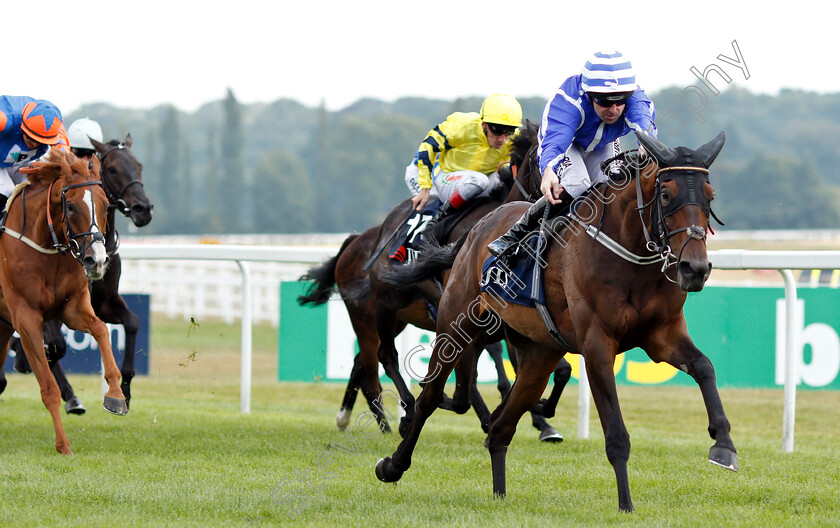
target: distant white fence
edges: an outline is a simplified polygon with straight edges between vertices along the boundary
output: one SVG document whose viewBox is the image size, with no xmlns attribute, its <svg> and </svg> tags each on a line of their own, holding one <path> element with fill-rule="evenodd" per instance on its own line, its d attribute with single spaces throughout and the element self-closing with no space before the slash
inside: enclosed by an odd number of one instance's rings
<svg viewBox="0 0 840 528">
<path fill-rule="evenodd" d="M 282 281 L 296 280 L 312 266 L 337 253 L 339 246 L 309 246 L 262 247 L 261 259 L 268 254 L 268 258 L 287 259 L 283 261 L 252 261 L 252 246 L 186 244 L 137 244 L 123 243 L 119 249 L 122 260 L 122 272 L 120 288 L 122 292 L 149 294 L 151 299 L 150 311 L 172 318 L 195 319 L 217 318 L 229 323 L 237 322 L 243 313 L 242 272 L 235 261 L 239 258 L 249 261 L 248 270 L 250 275 L 252 323 L 269 323 L 277 328 L 279 317 L 279 286 Z M 188 258 L 184 252 L 186 247 L 215 248 L 219 250 L 208 249 L 220 260 L 209 260 L 204 257 Z M 290 259 L 303 259 L 296 263 Z"/>
</svg>

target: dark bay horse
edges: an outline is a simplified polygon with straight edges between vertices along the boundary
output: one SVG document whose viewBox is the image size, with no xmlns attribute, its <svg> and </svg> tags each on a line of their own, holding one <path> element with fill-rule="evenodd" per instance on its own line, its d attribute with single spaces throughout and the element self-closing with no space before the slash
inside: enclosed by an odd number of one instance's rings
<svg viewBox="0 0 840 528">
<path fill-rule="evenodd" d="M 369 275 L 362 269 L 377 249 L 382 248 L 411 211 L 411 201 L 405 201 L 392 211 L 381 226 L 371 228 L 359 235 L 351 235 L 344 243 L 336 256 L 309 271 L 302 279 L 313 281 L 309 291 L 298 299 L 301 304 L 322 304 L 328 300 L 333 288 L 337 288 L 345 304 L 358 340 L 360 352 L 356 356 L 344 400 L 336 419 L 339 429 L 343 429 L 349 421 L 359 387 L 383 428 L 388 428 L 387 421 L 379 401 L 381 390 L 377 365 L 381 362 L 386 373 L 393 381 L 407 413 L 400 426 L 400 432 L 404 433 L 413 414 L 414 399 L 400 375 L 394 339 L 408 324 L 432 331 L 435 324 L 430 312 L 430 306 L 436 306 L 439 293 L 432 282 L 426 282 L 422 290 L 424 299 L 419 298 L 416 291 L 397 291 L 378 280 L 378 275 L 392 266 L 386 254 L 379 255 Z M 449 233 L 435 235 L 449 241 L 467 232 L 480 218 L 506 201 L 521 199 L 531 191 L 507 178 L 503 178 L 504 188 L 495 198 L 481 202 L 457 223 Z M 514 139 L 511 157 L 512 170 L 527 180 L 524 173 L 534 166 L 530 161 L 536 145 L 537 125 L 528 120 Z M 555 374 L 555 386 L 544 412 L 547 417 L 553 416 L 557 401 L 570 376 L 571 366 L 562 359 Z M 510 388 L 501 362 L 502 346 L 496 342 L 487 344 L 486 348 L 495 362 L 499 378 L 499 389 L 504 396 Z M 538 413 L 532 413 L 533 424 L 540 432 L 540 440 L 559 441 L 563 437 Z M 485 430 L 489 425 L 490 414 L 474 386 L 473 404 Z M 512 362 L 516 365 L 515 353 L 510 349 Z"/>
<path fill-rule="evenodd" d="M 542 223 L 539 236 L 553 239 L 543 254 L 545 296 L 551 319 L 559 332 L 553 338 L 534 308 L 503 302 L 494 294 L 480 291 L 482 265 L 489 255 L 486 246 L 521 216 L 528 204 L 510 203 L 489 214 L 459 243 L 423 253 L 415 263 L 393 270 L 391 280 L 415 283 L 449 265 L 453 265 L 440 302 L 433 353 L 427 378 L 417 402 L 415 419 L 396 453 L 377 462 L 375 472 L 380 481 L 396 482 L 411 465 L 411 456 L 425 422 L 440 403 L 446 378 L 454 367 L 458 376 L 468 381 L 471 371 L 461 363 L 470 363 L 477 349 L 502 334 L 514 343 L 519 354 L 519 373 L 510 394 L 493 413 L 486 445 L 490 453 L 495 495 L 505 496 L 505 455 L 521 415 L 537 402 L 558 359 L 568 352 L 582 355 L 605 437 L 606 455 L 616 474 L 619 508 L 623 511 L 633 510 L 627 471 L 630 443 L 619 406 L 613 370 L 616 355 L 639 346 L 655 362 L 665 362 L 690 375 L 698 383 L 709 416 L 708 432 L 715 442 L 708 456 L 712 463 L 737 471 L 737 456 L 719 394 L 711 361 L 692 344 L 682 309 L 688 291 L 701 291 L 711 271 L 705 243 L 715 191 L 709 182 L 708 169 L 724 145 L 723 133 L 695 151 L 684 147 L 672 149 L 642 133 L 636 135 L 648 154 L 635 157 L 635 174 L 629 170 L 620 179 L 598 187 L 579 201 L 573 215 Z M 469 399 L 460 383 L 452 399 Z"/>
<path fill-rule="evenodd" d="M 120 373 L 114 359 L 106 326 L 95 314 L 90 303 L 89 280 L 99 280 L 104 276 L 108 263 L 104 234 L 108 200 L 98 178 L 99 161 L 85 162 L 66 152 L 52 151 L 45 162 L 37 162 L 20 171 L 28 175 L 29 183 L 18 186 L 10 198 L 0 243 L 0 324 L 0 364 L 5 361 L 9 341 L 15 329 L 20 335 L 25 353 L 40 386 L 42 400 L 52 417 L 56 438 L 55 447 L 61 454 L 72 454 L 62 423 L 59 410 L 60 394 L 47 362 L 42 335 L 44 321 L 59 318 L 70 328 L 85 331 L 95 338 L 99 347 L 108 388 L 104 401 L 105 411 L 124 416 L 128 411 L 119 383 Z"/>
<path fill-rule="evenodd" d="M 135 373 L 136 336 L 139 330 L 139 318 L 130 310 L 119 292 L 119 282 L 121 274 L 121 261 L 118 251 L 119 239 L 116 227 L 115 216 L 116 211 L 131 219 L 135 226 L 143 227 L 152 220 L 153 207 L 144 189 L 142 179 L 142 166 L 130 149 L 133 143 L 132 136 L 128 133 L 123 141 L 114 140 L 104 143 L 91 139 L 97 157 L 101 164 L 100 175 L 103 187 L 109 200 L 105 238 L 106 249 L 110 258 L 110 264 L 102 280 L 90 282 L 91 302 L 97 316 L 107 323 L 123 325 L 126 335 L 124 356 L 121 368 L 121 387 L 126 399 L 126 405 L 130 404 L 130 385 Z M 62 368 L 60 360 L 66 353 L 67 345 L 61 330 L 61 321 L 55 320 L 44 323 L 44 340 L 51 369 L 60 389 L 62 397 L 66 402 L 65 411 L 74 414 L 83 414 L 86 410 L 82 402 L 76 396 Z M 14 368 L 21 372 L 31 372 L 19 340 L 14 337 L 11 347 L 17 354 Z"/>
</svg>

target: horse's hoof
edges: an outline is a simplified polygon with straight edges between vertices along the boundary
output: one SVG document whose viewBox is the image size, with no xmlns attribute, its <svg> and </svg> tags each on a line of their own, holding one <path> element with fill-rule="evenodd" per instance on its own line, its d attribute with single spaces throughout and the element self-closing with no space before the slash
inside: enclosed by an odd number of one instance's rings
<svg viewBox="0 0 840 528">
<path fill-rule="evenodd" d="M 27 374 L 33 372 L 24 354 L 19 352 L 15 357 L 14 365 L 13 367 L 16 372 L 23 374 Z"/>
<path fill-rule="evenodd" d="M 389 433 L 389 435 L 392 431 L 387 420 L 383 418 L 379 423 L 381 432 L 384 433 Z"/>
<path fill-rule="evenodd" d="M 564 440 L 563 436 L 555 429 L 548 425 L 545 429 L 540 432 L 539 439 L 542 442 L 558 443 Z"/>
<path fill-rule="evenodd" d="M 121 416 L 128 414 L 128 408 L 126 404 L 125 399 L 119 398 L 114 398 L 106 396 L 104 398 L 103 408 L 109 413 Z"/>
<path fill-rule="evenodd" d="M 68 400 L 65 405 L 65 409 L 66 413 L 71 414 L 83 415 L 86 411 L 86 408 L 79 398 L 74 396 Z"/>
<path fill-rule="evenodd" d="M 391 457 L 385 457 L 378 461 L 375 467 L 375 474 L 380 481 L 389 483 L 396 482 L 401 478 L 403 472 L 395 469 L 393 466 Z"/>
<path fill-rule="evenodd" d="M 727 469 L 738 472 L 738 468 L 737 455 L 735 451 L 730 449 L 716 446 L 714 446 L 710 449 L 709 458 L 709 462 Z"/>
<path fill-rule="evenodd" d="M 341 409 L 336 416 L 336 426 L 339 431 L 344 431 L 350 423 L 351 416 L 351 412 Z"/>
</svg>

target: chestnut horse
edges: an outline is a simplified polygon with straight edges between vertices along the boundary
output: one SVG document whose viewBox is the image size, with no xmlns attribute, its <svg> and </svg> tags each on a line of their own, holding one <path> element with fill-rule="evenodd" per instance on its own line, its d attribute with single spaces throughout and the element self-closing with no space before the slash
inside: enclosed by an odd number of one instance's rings
<svg viewBox="0 0 840 528">
<path fill-rule="evenodd" d="M 579 201 L 571 214 L 543 224 L 538 235 L 543 242 L 548 234 L 555 240 L 542 254 L 546 305 L 557 334 L 553 338 L 535 308 L 504 302 L 493 294 L 481 291 L 482 265 L 489 256 L 486 246 L 509 228 L 525 211 L 527 204 L 510 203 L 487 215 L 460 243 L 426 252 L 413 264 L 393 270 L 391 281 L 414 283 L 452 264 L 451 272 L 439 305 L 437 331 L 429 372 L 416 406 L 416 415 L 404 440 L 393 455 L 379 460 L 374 473 L 384 482 L 398 481 L 411 464 L 411 457 L 424 424 L 441 401 L 445 380 L 454 367 L 460 382 L 452 400 L 468 401 L 469 394 L 461 389 L 467 385 L 476 349 L 503 334 L 514 344 L 519 354 L 519 374 L 509 395 L 494 412 L 486 445 L 490 453 L 494 495 L 505 496 L 505 456 L 520 417 L 538 401 L 559 358 L 568 352 L 582 355 L 605 437 L 606 455 L 616 475 L 620 511 L 632 511 L 627 469 L 631 443 L 620 410 L 613 369 L 616 355 L 639 346 L 656 363 L 663 361 L 689 374 L 699 385 L 709 417 L 708 432 L 715 442 L 709 453 L 709 462 L 737 471 L 737 455 L 717 388 L 712 363 L 691 341 L 683 313 L 686 291 L 701 291 L 711 271 L 705 243 L 714 193 L 707 171 L 724 144 L 724 132 L 695 151 L 681 146 L 673 149 L 642 133 L 636 135 L 648 154 L 630 158 L 636 170 L 624 172 L 621 180 L 599 186 Z"/>
<path fill-rule="evenodd" d="M 62 423 L 59 410 L 60 394 L 47 362 L 42 335 L 44 321 L 59 318 L 70 328 L 87 332 L 95 338 L 101 353 L 108 390 L 104 399 L 104 410 L 122 416 L 128 411 L 119 383 L 120 375 L 112 353 L 109 333 L 104 323 L 96 317 L 91 306 L 88 280 L 99 280 L 104 276 L 108 263 L 104 234 L 108 200 L 99 180 L 99 161 L 85 162 L 68 153 L 53 150 L 45 162 L 37 162 L 21 170 L 29 176 L 29 182 L 19 185 L 10 198 L 0 243 L 0 323 L 0 364 L 5 360 L 9 341 L 15 329 L 20 335 L 25 353 L 41 389 L 42 400 L 52 417 L 56 438 L 55 447 L 61 454 L 72 454 Z"/>
<path fill-rule="evenodd" d="M 407 414 L 400 424 L 401 435 L 405 432 L 413 414 L 414 399 L 400 375 L 394 339 L 408 324 L 433 331 L 435 324 L 429 308 L 436 306 L 439 293 L 432 282 L 427 282 L 421 290 L 426 300 L 419 299 L 416 291 L 395 291 L 390 284 L 384 284 L 376 278 L 382 271 L 392 267 L 386 255 L 379 255 L 369 275 L 362 269 L 377 249 L 385 246 L 392 234 L 411 211 L 410 202 L 405 201 L 392 211 L 381 226 L 371 228 L 359 235 L 354 234 L 347 238 L 336 255 L 321 265 L 312 268 L 300 279 L 313 281 L 307 293 L 299 297 L 299 304 L 324 304 L 334 289 L 338 289 L 347 309 L 358 340 L 360 353 L 356 356 L 341 409 L 336 418 L 337 427 L 342 430 L 348 425 L 359 387 L 384 430 L 390 430 L 380 401 L 381 393 L 378 370 L 380 361 L 397 388 Z M 518 135 L 514 137 L 511 155 L 512 170 L 525 185 L 504 177 L 506 199 L 502 196 L 482 202 L 457 222 L 449 234 L 441 235 L 447 240 L 453 240 L 470 229 L 480 218 L 506 201 L 525 199 L 539 191 L 539 182 L 529 175 L 535 167 L 533 160 L 537 138 L 537 124 L 526 120 Z M 557 401 L 570 376 L 571 368 L 566 360 L 560 360 L 555 376 L 555 386 L 548 403 L 539 409 L 546 414 L 532 413 L 533 424 L 540 432 L 540 439 L 544 441 L 559 441 L 563 438 L 544 418 L 553 416 Z M 499 377 L 498 387 L 503 396 L 510 388 L 501 360 L 501 343 L 487 343 L 486 348 L 494 360 Z M 490 413 L 473 385 L 473 405 L 485 430 L 489 425 Z M 516 365 L 515 352 L 510 350 L 511 361 Z"/>
<path fill-rule="evenodd" d="M 121 274 L 121 260 L 118 252 L 119 238 L 116 228 L 115 215 L 116 211 L 129 218 L 138 228 L 147 225 L 152 219 L 153 206 L 145 192 L 142 180 L 142 165 L 136 158 L 130 148 L 134 142 L 128 133 L 123 141 L 114 140 L 104 143 L 91 139 L 101 166 L 100 173 L 102 184 L 109 201 L 107 212 L 107 229 L 105 233 L 105 244 L 110 260 L 110 264 L 102 280 L 90 282 L 92 305 L 96 314 L 103 322 L 122 325 L 125 330 L 125 351 L 121 368 L 121 388 L 126 399 L 126 405 L 130 404 L 130 385 L 135 373 L 134 364 L 136 349 L 136 337 L 139 330 L 139 318 L 130 310 L 119 292 L 119 282 Z M 44 323 L 44 340 L 51 369 L 65 401 L 65 412 L 82 415 L 86 409 L 74 392 L 59 361 L 66 353 L 67 344 L 61 331 L 61 321 L 55 320 Z M 31 372 L 19 340 L 14 337 L 11 347 L 19 354 L 16 358 L 15 369 L 21 372 Z"/>
</svg>

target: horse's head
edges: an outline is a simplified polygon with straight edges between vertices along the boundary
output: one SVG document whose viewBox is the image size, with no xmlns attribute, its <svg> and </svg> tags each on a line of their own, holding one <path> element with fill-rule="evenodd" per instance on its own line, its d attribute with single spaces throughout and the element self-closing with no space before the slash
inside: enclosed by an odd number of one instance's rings
<svg viewBox="0 0 840 528">
<path fill-rule="evenodd" d="M 147 225 L 152 219 L 153 207 L 143 187 L 142 178 L 142 165 L 135 157 L 131 151 L 132 139 L 129 133 L 123 142 L 114 140 L 104 143 L 91 139 L 101 165 L 101 178 L 111 207 L 118 209 L 122 214 L 130 218 L 138 228 Z"/>
<path fill-rule="evenodd" d="M 682 146 L 673 149 L 644 133 L 636 133 L 640 143 L 654 159 L 655 166 L 644 172 L 642 177 L 647 174 L 655 175 L 655 187 L 656 199 L 652 204 L 651 221 L 653 230 L 661 247 L 659 251 L 676 260 L 678 283 L 684 291 L 700 291 L 711 273 L 712 265 L 708 258 L 706 247 L 706 236 L 710 228 L 709 222 L 712 215 L 711 202 L 714 198 L 714 189 L 709 181 L 709 168 L 721 150 L 725 140 L 725 133 L 721 132 L 712 140 L 695 151 Z"/>
<path fill-rule="evenodd" d="M 35 185 L 48 186 L 48 202 L 45 206 L 45 214 L 55 249 L 62 253 L 70 253 L 81 263 L 89 280 L 98 280 L 103 277 L 109 262 L 105 247 L 104 238 L 108 200 L 98 178 L 99 162 L 95 159 L 90 163 L 80 159 L 68 152 L 62 152 L 53 148 L 45 161 L 34 163 L 20 171 L 28 175 L 30 182 Z M 64 240 L 58 240 L 63 234 Z"/>
<path fill-rule="evenodd" d="M 524 200 L 533 202 L 541 196 L 539 188 L 541 179 L 536 159 L 536 151 L 538 144 L 538 136 L 539 128 L 537 124 L 529 120 L 525 119 L 517 134 L 513 137 L 510 162 L 512 169 L 513 181 L 505 182 L 511 190 L 506 201 L 513 201 Z"/>
</svg>

